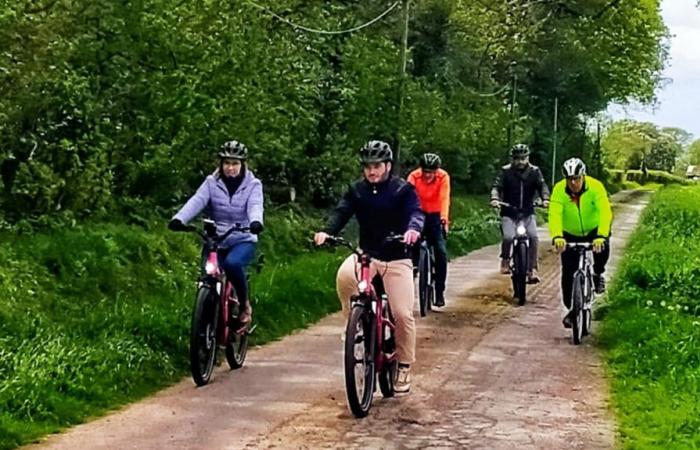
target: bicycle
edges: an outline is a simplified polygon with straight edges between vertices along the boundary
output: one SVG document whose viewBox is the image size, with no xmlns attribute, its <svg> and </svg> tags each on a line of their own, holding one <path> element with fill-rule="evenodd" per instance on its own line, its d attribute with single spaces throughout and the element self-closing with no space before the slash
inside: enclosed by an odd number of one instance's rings
<svg viewBox="0 0 700 450">
<path fill-rule="evenodd" d="M 248 336 L 254 332 L 256 326 L 243 327 L 239 320 L 240 306 L 235 290 L 219 266 L 219 245 L 233 232 L 246 232 L 250 229 L 236 224 L 222 235 L 217 237 L 215 221 L 204 219 L 202 231 L 189 225 L 184 231 L 197 232 L 203 242 L 201 273 L 197 283 L 197 292 L 194 303 L 190 336 L 190 368 L 193 379 L 197 386 L 206 385 L 210 381 L 216 361 L 217 349 L 223 346 L 228 365 L 233 370 L 243 367 L 248 347 Z"/>
<path fill-rule="evenodd" d="M 380 276 L 370 277 L 370 266 L 372 258 L 369 254 L 355 248 L 341 237 L 329 236 L 325 241 L 331 245 L 341 245 L 350 249 L 358 258 L 361 268 L 358 283 L 359 294 L 351 298 L 352 305 L 346 328 L 344 347 L 344 370 L 347 399 L 349 408 L 355 417 L 361 418 L 367 416 L 371 407 L 377 379 L 382 394 L 386 398 L 393 396 L 398 369 L 398 361 L 394 336 L 395 326 L 387 296 L 384 292 L 383 283 Z M 392 235 L 385 239 L 386 243 L 403 241 L 403 235 Z"/>
<path fill-rule="evenodd" d="M 522 306 L 526 303 L 527 291 L 526 287 L 528 283 L 527 276 L 529 264 L 529 251 L 530 241 L 528 235 L 525 220 L 530 216 L 523 213 L 523 209 L 504 202 L 499 201 L 498 205 L 503 208 L 510 208 L 516 211 L 516 232 L 511 252 L 510 267 L 514 298 L 518 299 L 518 305 Z M 536 204 L 536 208 L 542 205 Z"/>
<path fill-rule="evenodd" d="M 571 322 L 572 334 L 572 342 L 575 346 L 581 344 L 583 337 L 590 334 L 592 330 L 592 307 L 594 300 L 593 275 L 591 258 L 592 244 L 585 241 L 585 243 L 566 243 L 567 248 L 573 249 L 577 253 L 578 259 L 578 269 L 574 272 L 571 295 L 571 308 L 568 316 Z"/>
<path fill-rule="evenodd" d="M 418 286 L 420 313 L 422 317 L 426 316 L 428 310 L 431 310 L 433 305 L 435 305 L 436 296 L 435 283 L 435 254 L 433 246 L 428 243 L 426 239 L 422 239 L 419 248 L 418 264 L 414 274 L 414 279 L 417 275 L 418 281 Z"/>
</svg>

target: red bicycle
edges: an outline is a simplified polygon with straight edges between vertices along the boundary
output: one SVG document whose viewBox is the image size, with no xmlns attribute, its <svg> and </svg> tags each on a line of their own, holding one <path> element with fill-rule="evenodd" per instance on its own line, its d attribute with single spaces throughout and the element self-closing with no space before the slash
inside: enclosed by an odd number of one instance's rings
<svg viewBox="0 0 700 450">
<path fill-rule="evenodd" d="M 221 236 L 217 236 L 215 222 L 205 218 L 202 231 L 190 226 L 182 231 L 193 231 L 200 235 L 203 241 L 202 270 L 197 285 L 197 293 L 194 304 L 190 337 L 190 366 L 193 379 L 198 386 L 206 385 L 210 381 L 215 365 L 218 347 L 223 347 L 230 369 L 236 369 L 242 367 L 247 353 L 248 337 L 254 330 L 255 326 L 249 328 L 243 327 L 239 320 L 240 305 L 232 283 L 226 279 L 224 271 L 219 268 L 219 244 L 233 232 L 245 232 L 250 230 L 237 224 Z"/>
<path fill-rule="evenodd" d="M 345 246 L 357 255 L 361 268 L 358 283 L 359 294 L 351 298 L 352 306 L 346 328 L 346 334 L 344 346 L 344 367 L 346 391 L 349 408 L 357 418 L 366 417 L 371 407 L 377 378 L 383 397 L 392 397 L 398 369 L 398 363 L 394 335 L 395 327 L 387 296 L 384 292 L 382 278 L 377 275 L 373 280 L 370 274 L 370 264 L 372 259 L 369 254 L 356 249 L 341 237 L 329 236 L 326 240 L 328 244 Z M 384 242 L 398 242 L 404 240 L 402 235 L 391 235 Z"/>
</svg>

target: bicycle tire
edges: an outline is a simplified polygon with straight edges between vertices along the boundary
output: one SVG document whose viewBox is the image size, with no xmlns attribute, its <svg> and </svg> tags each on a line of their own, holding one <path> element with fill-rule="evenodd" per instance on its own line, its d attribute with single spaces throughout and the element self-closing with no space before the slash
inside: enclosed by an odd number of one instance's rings
<svg viewBox="0 0 700 450">
<path fill-rule="evenodd" d="M 346 393 L 349 408 L 354 416 L 359 418 L 366 417 L 371 407 L 375 386 L 375 369 L 374 358 L 376 350 L 374 335 L 374 320 L 363 305 L 356 305 L 352 310 L 347 324 L 344 351 L 344 365 Z M 359 360 L 355 354 L 358 347 L 364 352 Z M 358 374 L 356 365 L 362 363 L 362 372 Z M 361 386 L 357 387 L 360 381 Z"/>
<path fill-rule="evenodd" d="M 235 370 L 241 368 L 244 364 L 247 353 L 248 343 L 248 335 L 247 330 L 241 333 L 237 333 L 233 326 L 229 331 L 229 341 L 226 346 L 225 351 L 226 360 L 231 370 Z M 232 322 L 234 324 L 238 324 L 237 313 Z"/>
<path fill-rule="evenodd" d="M 586 277 L 587 289 L 586 288 L 587 295 L 583 307 L 583 321 L 582 336 L 586 336 L 591 334 L 592 330 L 592 307 L 591 302 L 593 294 L 593 286 L 590 274 Z"/>
<path fill-rule="evenodd" d="M 204 285 L 198 290 L 194 304 L 190 337 L 190 365 L 192 377 L 198 387 L 205 385 L 210 381 L 215 363 L 217 348 L 217 332 L 219 304 L 216 297 L 208 286 Z"/>
<path fill-rule="evenodd" d="M 394 386 L 398 371 L 398 360 L 395 354 L 396 349 L 395 330 L 392 330 L 387 322 L 382 327 L 383 329 L 381 339 L 378 341 L 381 342 L 381 347 L 384 359 L 384 363 L 379 375 L 379 385 L 382 395 L 386 398 L 393 397 L 395 393 Z M 395 324 L 388 301 L 383 313 L 384 320 Z M 387 360 L 386 355 L 393 355 L 392 360 Z"/>
<path fill-rule="evenodd" d="M 430 270 L 428 258 L 430 257 L 425 246 L 421 246 L 419 260 L 419 272 L 418 276 L 419 280 L 419 294 L 420 316 L 425 317 L 429 308 L 430 297 L 429 294 L 429 281 L 428 279 L 429 275 L 428 271 Z"/>
<path fill-rule="evenodd" d="M 583 335 L 583 284 L 585 281 L 582 274 L 580 272 L 576 272 L 573 279 L 572 291 L 571 316 L 570 316 L 572 324 L 572 342 L 575 346 L 581 344 Z"/>
<path fill-rule="evenodd" d="M 526 303 L 527 267 L 528 262 L 527 247 L 524 242 L 520 242 L 515 246 L 514 258 L 513 281 L 514 297 L 518 299 L 518 305 L 522 306 Z"/>
</svg>

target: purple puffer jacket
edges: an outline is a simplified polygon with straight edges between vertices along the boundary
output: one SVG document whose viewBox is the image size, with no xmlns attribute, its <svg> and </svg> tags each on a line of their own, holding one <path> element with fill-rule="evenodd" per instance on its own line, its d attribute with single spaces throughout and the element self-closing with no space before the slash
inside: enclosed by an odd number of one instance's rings
<svg viewBox="0 0 700 450">
<path fill-rule="evenodd" d="M 216 222 L 218 235 L 222 235 L 234 225 L 239 223 L 241 227 L 247 227 L 251 222 L 256 221 L 263 223 L 263 190 L 261 181 L 255 177 L 251 170 L 246 170 L 243 180 L 234 195 L 230 197 L 226 186 L 219 176 L 217 171 L 207 177 L 196 192 L 178 212 L 173 218 L 181 220 L 185 225 L 207 207 L 209 217 Z M 235 232 L 230 234 L 220 246 L 222 248 L 227 248 L 242 242 L 257 242 L 258 237 L 252 233 L 244 232 Z"/>
</svg>

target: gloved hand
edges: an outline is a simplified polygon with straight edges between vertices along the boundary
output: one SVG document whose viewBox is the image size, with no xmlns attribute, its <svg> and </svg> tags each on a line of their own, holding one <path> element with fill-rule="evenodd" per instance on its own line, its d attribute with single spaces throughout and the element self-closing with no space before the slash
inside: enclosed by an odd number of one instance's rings
<svg viewBox="0 0 700 450">
<path fill-rule="evenodd" d="M 555 237 L 553 240 L 553 246 L 554 244 L 556 250 L 560 253 L 564 251 L 566 247 L 566 240 L 562 237 Z"/>
<path fill-rule="evenodd" d="M 593 247 L 593 251 L 594 253 L 598 253 L 602 252 L 605 246 L 605 238 L 601 237 L 596 237 L 592 242 Z"/>
<path fill-rule="evenodd" d="M 441 223 L 442 230 L 444 235 L 447 235 L 449 230 L 449 225 L 447 220 L 445 219 L 441 219 L 440 223 Z"/>
<path fill-rule="evenodd" d="M 251 222 L 249 227 L 252 234 L 260 234 L 263 230 L 264 228 L 262 224 L 258 221 L 254 221 L 252 222 Z"/>
<path fill-rule="evenodd" d="M 491 207 L 498 208 L 500 207 L 498 199 L 491 199 L 490 204 Z"/>
<path fill-rule="evenodd" d="M 542 203 L 543 208 L 549 208 L 550 202 L 549 200 L 544 200 Z"/>
<path fill-rule="evenodd" d="M 179 219 L 175 218 L 168 223 L 168 228 L 173 231 L 185 231 L 189 228 Z"/>
</svg>

